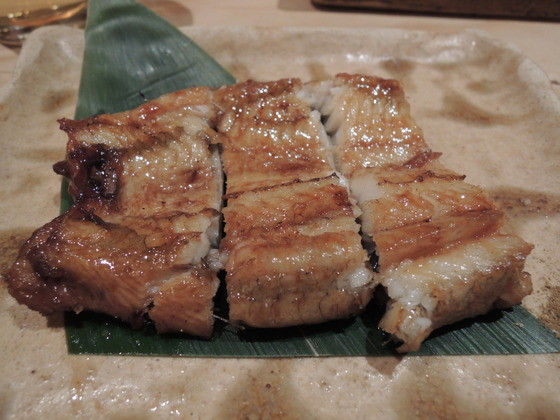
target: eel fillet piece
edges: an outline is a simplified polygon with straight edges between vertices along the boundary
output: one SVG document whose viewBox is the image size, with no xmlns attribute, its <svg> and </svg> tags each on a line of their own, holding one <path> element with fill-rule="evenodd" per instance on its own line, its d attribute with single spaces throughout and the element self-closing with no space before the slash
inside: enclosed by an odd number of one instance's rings
<svg viewBox="0 0 560 420">
<path fill-rule="evenodd" d="M 215 117 L 211 90 L 204 88 L 195 88 L 165 95 L 134 110 L 110 115 L 102 115 L 79 121 L 64 119 L 59 124 L 69 137 L 66 160 L 55 165 L 55 171 L 67 177 L 74 203 L 68 211 L 35 232 L 22 248 L 18 257 L 7 276 L 10 292 L 18 301 L 46 314 L 66 310 L 91 310 L 113 315 L 138 326 L 145 322 L 147 316 L 153 320 L 159 332 L 180 331 L 209 338 L 213 327 L 213 299 L 219 283 L 213 253 L 217 253 L 223 178 L 217 148 L 210 143 L 215 134 L 210 125 Z"/>
<path fill-rule="evenodd" d="M 335 174 L 326 134 L 323 129 L 319 114 L 297 96 L 302 86 L 300 80 L 287 79 L 269 83 L 247 82 L 219 89 L 215 96 L 219 111 L 217 128 L 222 149 L 222 161 L 227 180 L 227 206 L 223 209 L 226 235 L 220 246 L 225 258 L 226 280 L 231 322 L 258 327 L 279 327 L 316 323 L 352 316 L 363 310 L 371 298 L 374 286 L 372 271 L 362 245 L 356 218 L 360 212 L 350 198 L 345 182 Z"/>
<path fill-rule="evenodd" d="M 413 120 L 401 86 L 397 81 L 368 76 L 340 74 L 332 80 L 307 84 L 304 90 L 311 103 L 326 117 L 325 128 L 332 137 L 336 167 L 349 179 L 351 191 L 362 210 L 361 221 L 365 242 L 373 245 L 379 260 L 379 281 L 387 290 L 389 302 L 380 326 L 403 344 L 398 349 L 402 352 L 417 350 L 423 341 L 434 329 L 461 319 L 483 314 L 494 308 L 508 307 L 519 303 L 531 290 L 530 276 L 523 272 L 524 260 L 533 247 L 514 235 L 500 233 L 504 214 L 480 188 L 463 181 L 465 177 L 447 169 L 438 160 L 440 153 L 433 152 L 425 142 L 422 131 Z"/>
</svg>

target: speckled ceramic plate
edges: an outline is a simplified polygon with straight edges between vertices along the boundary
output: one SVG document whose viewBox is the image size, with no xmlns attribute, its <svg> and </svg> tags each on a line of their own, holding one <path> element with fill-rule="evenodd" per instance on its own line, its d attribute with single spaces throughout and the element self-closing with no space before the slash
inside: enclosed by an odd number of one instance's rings
<svg viewBox="0 0 560 420">
<path fill-rule="evenodd" d="M 116 417 L 124 415 L 149 418 L 182 417 L 214 418 L 260 416 L 294 418 L 369 418 L 373 413 L 382 418 L 425 417 L 553 417 L 559 412 L 556 391 L 560 376 L 559 355 L 428 357 L 265 359 L 150 358 L 67 355 L 62 317 L 45 318 L 15 303 L 1 285 L 0 318 L 2 328 L 0 382 L 0 408 L 3 418 L 60 418 L 60 412 L 72 417 Z M 341 71 L 370 73 L 402 80 L 414 115 L 432 148 L 443 152 L 443 162 L 490 192 L 505 208 L 511 220 L 511 228 L 536 246 L 527 263 L 527 271 L 532 272 L 535 292 L 524 301 L 524 306 L 552 328 L 558 328 L 558 296 L 560 277 L 556 262 L 560 232 L 560 197 L 557 186 L 560 179 L 560 104 L 545 75 L 515 49 L 473 32 L 445 36 L 403 31 L 201 28 L 188 28 L 186 32 L 240 79 L 252 78 L 263 80 L 295 75 L 305 80 L 327 77 Z M 52 219 L 58 212 L 60 180 L 51 174 L 50 165 L 64 156 L 65 137 L 58 131 L 56 118 L 73 115 L 82 55 L 82 31 L 54 27 L 34 34 L 21 54 L 14 82 L 0 90 L 1 189 L 3 268 L 12 261 L 17 248 L 32 230 Z"/>
</svg>

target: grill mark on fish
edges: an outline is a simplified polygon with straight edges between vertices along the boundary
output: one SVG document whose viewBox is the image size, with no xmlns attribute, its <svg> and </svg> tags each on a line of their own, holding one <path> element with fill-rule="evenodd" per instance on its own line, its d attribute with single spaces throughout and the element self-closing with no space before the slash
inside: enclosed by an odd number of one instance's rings
<svg viewBox="0 0 560 420">
<path fill-rule="evenodd" d="M 305 182 L 315 182 L 319 181 L 328 177 L 323 178 L 314 178 L 304 181 L 300 179 L 296 179 L 286 182 L 273 185 L 263 186 L 257 187 L 252 189 L 230 193 L 226 193 L 223 197 L 225 200 L 238 197 L 245 193 L 252 192 L 269 191 L 278 188 L 278 187 L 291 186 Z M 340 178 L 334 173 L 328 176 L 334 178 Z"/>
</svg>

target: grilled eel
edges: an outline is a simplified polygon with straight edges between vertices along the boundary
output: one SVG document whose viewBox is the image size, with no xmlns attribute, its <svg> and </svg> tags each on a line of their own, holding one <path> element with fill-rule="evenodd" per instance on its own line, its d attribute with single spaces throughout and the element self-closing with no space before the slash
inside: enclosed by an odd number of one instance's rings
<svg viewBox="0 0 560 420">
<path fill-rule="evenodd" d="M 398 351 L 415 351 L 434 329 L 453 322 L 485 313 L 494 308 L 510 307 L 521 302 L 522 298 L 531 292 L 531 278 L 523 269 L 526 257 L 533 247 L 515 235 L 502 233 L 504 214 L 481 188 L 464 182 L 465 177 L 446 168 L 438 160 L 441 154 L 431 150 L 425 141 L 422 131 L 413 119 L 401 85 L 396 81 L 371 76 L 339 74 L 332 80 L 307 84 L 305 90 L 308 100 L 326 118 L 325 127 L 331 138 L 336 166 L 349 181 L 351 191 L 362 211 L 361 224 L 365 242 L 370 244 L 378 258 L 379 268 L 378 280 L 386 289 L 389 299 L 380 327 L 391 334 L 400 345 Z"/>
<path fill-rule="evenodd" d="M 251 81 L 221 88 L 216 93 L 215 99 L 219 108 L 217 129 L 222 150 L 221 156 L 226 177 L 225 236 L 220 248 L 224 252 L 230 322 L 258 327 L 277 327 L 324 322 L 328 320 L 349 317 L 362 311 L 370 300 L 375 285 L 367 254 L 363 249 L 356 219 L 359 213 L 343 180 L 335 174 L 326 134 L 321 124 L 319 114 L 297 96 L 303 85 L 299 80 L 285 79 L 274 82 L 262 83 Z"/>
<path fill-rule="evenodd" d="M 10 293 L 20 302 L 43 313 L 90 310 L 112 315 L 138 326 L 151 318 L 159 332 L 180 331 L 209 338 L 213 328 L 213 299 L 219 283 L 213 258 L 218 242 L 223 179 L 218 153 L 210 141 L 215 134 L 209 125 L 215 117 L 211 89 L 195 88 L 165 95 L 134 110 L 110 115 L 102 115 L 79 121 L 64 119 L 59 124 L 68 135 L 66 160 L 55 165 L 55 171 L 67 178 L 74 203 L 68 211 L 35 232 L 22 248 L 15 263 L 7 275 Z"/>
<path fill-rule="evenodd" d="M 371 76 L 339 74 L 333 80 L 303 84 L 297 78 L 265 83 L 250 81 L 217 89 L 197 88 L 166 95 L 135 110 L 78 121 L 61 120 L 61 128 L 69 134 L 67 158 L 54 169 L 69 179 L 69 191 L 76 202 L 68 211 L 33 234 L 8 274 L 9 291 L 21 302 L 41 312 L 90 309 L 114 315 L 137 325 L 151 317 L 159 331 L 182 331 L 208 337 L 212 330 L 212 300 L 218 286 L 216 272 L 224 265 L 231 323 L 260 327 L 276 327 L 314 323 L 351 316 L 365 309 L 378 282 L 387 290 L 388 304 L 380 325 L 400 343 L 399 351 L 415 351 L 434 329 L 461 319 L 519 303 L 531 290 L 530 276 L 523 271 L 524 260 L 533 247 L 517 236 L 503 232 L 504 215 L 486 193 L 440 163 L 440 154 L 431 150 L 412 117 L 399 82 Z M 222 187 L 221 164 L 227 178 L 224 213 L 226 235 L 218 246 Z M 373 276 L 366 249 L 378 262 L 379 274 Z"/>
</svg>

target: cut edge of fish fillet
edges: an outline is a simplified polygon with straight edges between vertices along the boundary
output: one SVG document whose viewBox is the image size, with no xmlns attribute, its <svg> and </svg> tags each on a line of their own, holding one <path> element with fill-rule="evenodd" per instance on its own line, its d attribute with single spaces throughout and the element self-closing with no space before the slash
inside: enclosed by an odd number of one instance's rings
<svg viewBox="0 0 560 420">
<path fill-rule="evenodd" d="M 493 234 L 476 240 L 455 245 L 436 254 L 413 260 L 405 260 L 397 266 L 386 270 L 379 275 L 380 283 L 386 288 L 390 299 L 385 314 L 378 325 L 392 335 L 397 341 L 402 343 L 398 348 L 399 352 L 416 351 L 431 332 L 440 327 L 464 319 L 487 313 L 493 309 L 510 307 L 519 303 L 532 289 L 530 278 L 523 270 L 524 260 L 533 247 L 514 235 Z"/>
<path fill-rule="evenodd" d="M 213 301 L 219 286 L 219 281 L 215 271 L 210 266 L 200 265 L 185 272 L 181 272 L 169 279 L 154 292 L 151 299 L 152 303 L 148 311 L 148 316 L 155 324 L 158 333 L 175 332 L 186 332 L 190 334 L 206 338 L 210 338 L 213 332 Z"/>
</svg>

